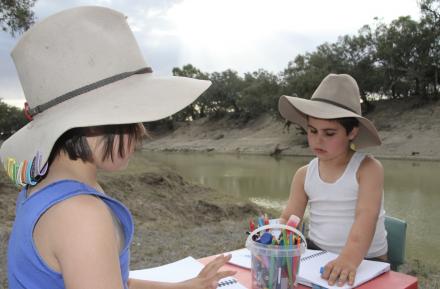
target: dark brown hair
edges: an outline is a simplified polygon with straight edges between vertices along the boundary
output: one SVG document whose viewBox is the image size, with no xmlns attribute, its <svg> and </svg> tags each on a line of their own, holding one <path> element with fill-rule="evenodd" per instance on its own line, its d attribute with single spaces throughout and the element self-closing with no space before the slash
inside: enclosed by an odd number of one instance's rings
<svg viewBox="0 0 440 289">
<path fill-rule="evenodd" d="M 135 123 L 133 124 L 109 125 L 79 128 L 74 128 L 67 131 L 57 140 L 53 147 L 48 161 L 49 165 L 52 163 L 56 156 L 63 152 L 67 153 L 70 159 L 73 160 L 81 159 L 85 162 L 93 162 L 92 152 L 87 142 L 86 136 L 92 136 L 101 135 L 104 149 L 102 156 L 103 161 L 109 158 L 113 161 L 114 157 L 113 152 L 114 141 L 119 137 L 118 154 L 121 157 L 125 157 L 125 145 L 123 140 L 124 134 L 128 134 L 128 147 L 134 142 L 138 145 L 146 134 L 145 128 L 142 123 Z"/>
<path fill-rule="evenodd" d="M 357 118 L 353 117 L 349 117 L 345 118 L 338 118 L 333 120 L 336 121 L 342 125 L 345 128 L 347 135 L 352 131 L 354 127 L 358 127 L 359 125 L 359 121 Z"/>
</svg>

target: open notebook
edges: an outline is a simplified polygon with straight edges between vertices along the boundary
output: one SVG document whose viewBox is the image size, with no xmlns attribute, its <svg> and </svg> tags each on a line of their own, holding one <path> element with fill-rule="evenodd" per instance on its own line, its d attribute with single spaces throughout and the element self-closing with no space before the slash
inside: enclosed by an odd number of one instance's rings
<svg viewBox="0 0 440 289">
<path fill-rule="evenodd" d="M 187 280 L 196 277 L 202 269 L 205 266 L 199 262 L 192 257 L 187 257 L 178 261 L 165 265 L 148 269 L 130 271 L 129 276 L 131 278 L 145 280 L 165 282 L 173 282 L 173 283 Z M 232 277 L 228 277 L 220 280 L 218 284 L 218 289 L 247 289 L 239 283 L 236 279 Z"/>
<path fill-rule="evenodd" d="M 300 269 L 298 276 L 298 282 L 308 286 L 312 286 L 312 283 L 328 288 L 354 288 L 390 270 L 390 264 L 385 262 L 363 260 L 356 272 L 355 282 L 353 286 L 345 285 L 341 287 L 337 286 L 329 286 L 326 280 L 321 279 L 320 268 L 330 261 L 335 259 L 338 255 L 333 253 L 317 250 L 307 250 L 301 258 Z"/>
<path fill-rule="evenodd" d="M 321 279 L 320 268 L 337 257 L 337 255 L 329 252 L 317 250 L 311 250 L 307 249 L 305 253 L 301 257 L 301 261 L 298 276 L 298 282 L 302 284 L 311 287 L 313 283 L 326 288 L 354 288 L 380 275 L 381 274 L 390 270 L 390 266 L 389 263 L 365 260 L 361 263 L 357 270 L 354 287 L 346 285 L 341 287 L 337 286 L 329 286 L 326 280 Z M 245 268 L 251 269 L 251 253 L 247 248 L 242 249 L 230 252 L 232 257 L 229 263 Z"/>
</svg>

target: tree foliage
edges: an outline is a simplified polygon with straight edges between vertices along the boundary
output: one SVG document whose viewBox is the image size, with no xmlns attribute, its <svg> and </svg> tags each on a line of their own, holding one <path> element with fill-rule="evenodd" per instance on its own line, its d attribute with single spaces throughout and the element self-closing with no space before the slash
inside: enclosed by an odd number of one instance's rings
<svg viewBox="0 0 440 289">
<path fill-rule="evenodd" d="M 25 32 L 35 21 L 35 16 L 33 11 L 31 10 L 37 0 L 0 0 L 0 26 L 2 30 L 8 32 L 13 36 L 17 33 Z"/>
<path fill-rule="evenodd" d="M 9 137 L 13 133 L 19 129 L 27 123 L 27 121 L 24 115 L 23 111 L 13 106 L 11 106 L 5 103 L 0 99 L 0 140 L 3 140 Z"/>
<path fill-rule="evenodd" d="M 440 35 L 440 0 L 421 0 L 419 4 L 422 14 L 420 21 L 416 21 L 407 16 L 399 17 L 387 25 L 377 20 L 373 24 L 363 26 L 356 35 L 341 35 L 335 43 L 324 43 L 318 46 L 315 51 L 297 55 L 288 64 L 284 71 L 277 75 L 261 69 L 241 75 L 230 69 L 220 72 L 204 73 L 191 65 L 173 69 L 173 74 L 211 80 L 213 85 L 192 105 L 174 119 L 179 120 L 196 119 L 202 117 L 214 117 L 227 114 L 245 119 L 255 118 L 265 112 L 278 116 L 277 104 L 279 96 L 283 94 L 309 98 L 323 78 L 330 73 L 348 73 L 356 79 L 360 88 L 364 112 L 375 108 L 372 99 L 389 98 L 415 98 L 422 102 L 435 101 L 439 99 Z"/>
</svg>

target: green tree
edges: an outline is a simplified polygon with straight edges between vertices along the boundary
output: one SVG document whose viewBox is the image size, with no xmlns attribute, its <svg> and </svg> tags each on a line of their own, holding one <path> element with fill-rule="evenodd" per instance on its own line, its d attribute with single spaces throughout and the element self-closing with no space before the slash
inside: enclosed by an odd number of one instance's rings
<svg viewBox="0 0 440 289">
<path fill-rule="evenodd" d="M 252 73 L 246 73 L 244 77 L 243 87 L 241 95 L 242 96 L 237 103 L 241 108 L 242 112 L 246 118 L 254 118 L 264 113 L 269 113 L 274 115 L 278 114 L 277 103 L 278 105 L 278 99 L 280 95 L 280 81 L 277 76 L 263 69 L 260 69 Z"/>
<path fill-rule="evenodd" d="M 435 99 L 440 99 L 439 89 L 438 91 L 440 76 L 439 70 L 440 68 L 440 0 L 423 0 L 419 2 L 422 16 L 420 24 L 424 48 L 427 53 L 424 55 L 423 64 L 427 70 L 425 76 L 427 80 L 427 86 L 426 90 L 428 94 L 432 94 Z"/>
<path fill-rule="evenodd" d="M 33 11 L 31 10 L 37 0 L 0 0 L 0 26 L 2 30 L 8 32 L 13 36 L 17 33 L 25 32 L 35 21 L 35 16 Z"/>
<path fill-rule="evenodd" d="M 213 84 L 210 89 L 211 113 L 212 116 L 220 116 L 226 113 L 231 113 L 235 115 L 235 116 L 239 116 L 242 110 L 239 104 L 241 97 L 242 97 L 243 81 L 242 77 L 239 76 L 237 72 L 229 69 L 222 72 L 215 72 L 210 74 L 210 78 Z"/>
<path fill-rule="evenodd" d="M 24 116 L 23 110 L 21 110 L 13 106 L 8 105 L 0 99 L 0 139 L 5 139 L 25 125 L 28 122 Z"/>
<path fill-rule="evenodd" d="M 371 26 L 365 25 L 358 31 L 358 35 L 352 36 L 347 35 L 339 38 L 335 48 L 339 57 L 340 64 L 339 66 L 342 72 L 347 73 L 354 77 L 359 85 L 361 97 L 363 101 L 364 112 L 369 112 L 373 107 L 368 98 L 369 95 L 377 95 L 382 86 L 383 72 L 377 67 L 376 50 L 372 35 Z"/>
<path fill-rule="evenodd" d="M 206 116 L 206 112 L 209 108 L 210 103 L 208 94 L 205 91 L 196 101 L 174 116 L 175 120 L 180 121 L 190 120 L 194 120 Z M 209 74 L 202 72 L 191 64 L 187 64 L 180 68 L 176 68 L 178 67 L 173 68 L 172 72 L 174 76 L 179 76 L 205 80 L 209 79 Z"/>
</svg>

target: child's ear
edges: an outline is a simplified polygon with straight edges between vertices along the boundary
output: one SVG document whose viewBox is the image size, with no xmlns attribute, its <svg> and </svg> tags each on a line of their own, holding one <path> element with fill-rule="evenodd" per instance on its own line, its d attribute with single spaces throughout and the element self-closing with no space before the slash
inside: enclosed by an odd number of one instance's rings
<svg viewBox="0 0 440 289">
<path fill-rule="evenodd" d="M 353 141 L 357 136 L 359 132 L 359 127 L 353 127 L 353 128 L 349 134 L 348 136 L 350 141 Z"/>
</svg>

